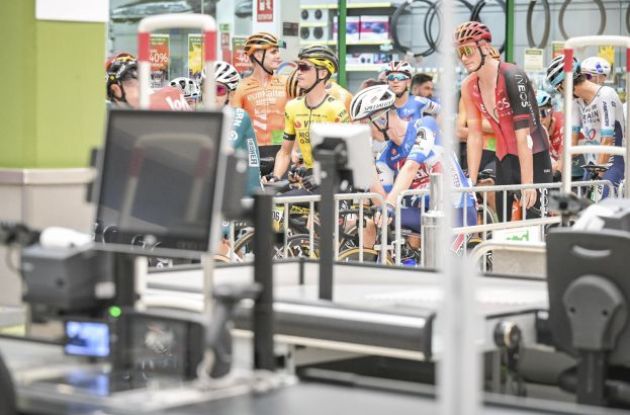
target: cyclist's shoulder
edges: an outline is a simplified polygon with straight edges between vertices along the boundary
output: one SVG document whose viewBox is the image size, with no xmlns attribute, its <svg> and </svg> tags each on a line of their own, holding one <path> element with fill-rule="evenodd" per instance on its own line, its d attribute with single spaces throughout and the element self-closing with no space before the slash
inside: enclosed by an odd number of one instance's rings
<svg viewBox="0 0 630 415">
<path fill-rule="evenodd" d="M 600 89 L 598 95 L 601 99 L 604 99 L 608 101 L 612 101 L 616 103 L 617 101 L 621 102 L 619 96 L 616 91 L 612 87 L 604 85 Z"/>
<path fill-rule="evenodd" d="M 285 111 L 288 112 L 292 112 L 297 110 L 301 108 L 305 108 L 306 106 L 304 96 L 301 96 L 287 101 L 285 105 Z"/>
</svg>

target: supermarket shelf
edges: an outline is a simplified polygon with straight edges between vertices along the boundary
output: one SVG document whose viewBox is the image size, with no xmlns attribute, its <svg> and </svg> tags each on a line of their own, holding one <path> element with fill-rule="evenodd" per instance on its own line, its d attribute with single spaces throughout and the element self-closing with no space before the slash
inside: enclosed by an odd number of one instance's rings
<svg viewBox="0 0 630 415">
<path fill-rule="evenodd" d="M 396 7 L 396 5 L 391 2 L 380 2 L 376 3 L 351 3 L 347 4 L 347 9 L 360 9 L 379 8 L 383 8 Z M 300 5 L 301 9 L 337 9 L 339 5 L 335 4 L 320 4 L 316 5 Z"/>
<path fill-rule="evenodd" d="M 351 72 L 378 72 L 378 70 L 384 65 L 382 64 L 347 64 L 346 67 L 346 71 Z"/>
<path fill-rule="evenodd" d="M 379 41 L 369 40 L 364 40 L 366 41 L 361 41 L 347 42 L 347 46 L 378 46 L 392 43 L 391 40 L 383 40 Z M 303 41 L 303 40 L 299 42 L 301 45 L 305 45 L 322 44 L 334 46 L 337 44 L 337 40 L 323 41 Z"/>
</svg>

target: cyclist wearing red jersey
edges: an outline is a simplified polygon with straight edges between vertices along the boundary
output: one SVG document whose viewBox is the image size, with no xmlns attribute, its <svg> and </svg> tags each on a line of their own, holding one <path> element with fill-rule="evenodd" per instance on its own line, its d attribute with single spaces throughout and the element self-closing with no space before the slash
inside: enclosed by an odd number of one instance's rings
<svg viewBox="0 0 630 415">
<path fill-rule="evenodd" d="M 482 116 L 490 122 L 496 136 L 496 177 L 498 185 L 544 183 L 552 181 L 551 164 L 549 153 L 549 140 L 540 120 L 534 91 L 525 72 L 513 64 L 502 62 L 492 59 L 491 34 L 487 26 L 478 22 L 466 22 L 457 27 L 455 34 L 458 56 L 470 74 L 462 85 L 462 95 L 466 111 L 467 123 L 469 130 L 467 149 L 468 167 L 471 181 L 476 184 L 483 146 L 481 122 Z M 521 191 L 521 203 L 528 209 L 540 205 L 540 196 L 535 189 L 526 189 Z M 498 216 L 503 217 L 503 197 L 497 197 Z M 507 217 L 502 219 L 507 220 L 511 219 L 511 209 L 505 209 Z M 536 212 L 530 212 L 527 217 L 534 217 Z M 511 206 L 512 201 L 510 196 L 506 202 Z"/>
<path fill-rule="evenodd" d="M 274 156 L 278 145 L 282 144 L 284 127 L 284 109 L 287 99 L 285 91 L 285 79 L 275 74 L 275 70 L 280 66 L 281 60 L 279 48 L 285 45 L 272 34 L 264 32 L 259 32 L 248 37 L 245 43 L 244 50 L 252 63 L 253 67 L 253 74 L 240 82 L 232 100 L 232 106 L 243 108 L 251 118 L 258 144 L 260 148 L 262 157 Z"/>
</svg>

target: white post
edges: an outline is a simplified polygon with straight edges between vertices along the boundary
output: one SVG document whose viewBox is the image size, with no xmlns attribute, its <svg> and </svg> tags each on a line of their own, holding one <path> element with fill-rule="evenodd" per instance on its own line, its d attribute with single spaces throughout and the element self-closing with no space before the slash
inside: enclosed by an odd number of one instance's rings
<svg viewBox="0 0 630 415">
<path fill-rule="evenodd" d="M 478 344 L 480 323 L 476 308 L 476 272 L 471 264 L 464 266 L 463 259 L 452 254 L 450 248 L 452 237 L 451 232 L 455 211 L 452 201 L 452 181 L 448 176 L 443 179 L 444 198 L 442 198 L 444 215 L 439 247 L 440 251 L 446 258 L 442 260 L 440 266 L 443 277 L 444 300 L 438 316 L 439 334 L 443 346 L 441 356 L 438 361 L 438 391 L 440 415 L 477 415 L 480 411 L 480 395 L 482 388 L 480 370 L 480 349 Z M 454 25 L 454 0 L 445 0 L 441 3 L 442 29 L 440 65 L 443 69 L 440 85 L 442 109 L 441 114 L 442 143 L 446 152 L 443 156 L 442 164 L 450 163 L 450 155 L 457 151 L 454 138 L 455 110 L 455 72 L 456 68 L 453 41 Z M 443 174 L 448 175 L 450 170 L 449 166 L 443 166 Z"/>
</svg>

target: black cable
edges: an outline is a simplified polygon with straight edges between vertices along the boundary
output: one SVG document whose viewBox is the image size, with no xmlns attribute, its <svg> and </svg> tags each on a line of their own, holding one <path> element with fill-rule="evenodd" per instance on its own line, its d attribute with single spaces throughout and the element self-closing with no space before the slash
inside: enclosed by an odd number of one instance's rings
<svg viewBox="0 0 630 415">
<path fill-rule="evenodd" d="M 527 15 L 527 35 L 529 47 L 536 47 L 542 49 L 546 47 L 549 37 L 551 17 L 550 12 L 550 8 L 548 0 L 542 0 L 542 2 L 545 18 L 545 24 L 541 41 L 538 45 L 535 42 L 532 31 L 532 21 L 534 8 L 538 0 L 531 0 L 528 6 Z"/>
<path fill-rule="evenodd" d="M 440 18 L 439 11 L 440 13 L 439 6 L 441 6 L 441 1 L 437 1 L 431 6 L 430 6 L 425 15 L 424 24 L 424 31 L 425 37 L 430 47 L 434 49 L 434 51 L 438 51 L 438 46 L 440 38 L 441 32 L 438 25 L 438 34 L 436 38 L 433 38 L 433 35 L 431 31 L 435 18 Z M 469 2 L 465 0 L 458 0 L 458 2 L 464 6 L 472 13 L 474 6 Z"/>
<path fill-rule="evenodd" d="M 559 18 L 559 28 L 564 40 L 568 39 L 569 37 L 564 27 L 564 15 L 568 6 L 573 0 L 566 0 L 563 4 L 560 9 Z M 591 0 L 599 7 L 600 17 L 600 26 L 597 35 L 601 35 L 605 30 L 607 18 L 606 17 L 606 11 L 604 6 L 601 0 Z"/>
<path fill-rule="evenodd" d="M 470 17 L 470 21 L 475 21 L 482 22 L 480 15 L 482 10 L 486 5 L 486 0 L 479 0 L 475 5 Z M 502 9 L 507 21 L 507 14 L 506 5 L 505 1 L 501 0 L 496 0 L 496 2 Z M 506 45 L 506 41 L 505 38 L 499 50 L 500 54 L 504 52 Z"/>
<path fill-rule="evenodd" d="M 406 0 L 397 8 L 392 16 L 390 28 L 390 34 L 392 41 L 393 47 L 398 50 L 404 53 L 412 52 L 410 48 L 401 44 L 397 34 L 398 21 L 400 17 L 405 11 L 408 6 L 415 2 L 421 2 L 428 5 L 430 8 L 434 3 L 429 0 Z M 432 54 L 436 50 L 430 46 L 427 49 L 421 52 L 412 54 L 415 57 L 426 57 Z"/>
</svg>

